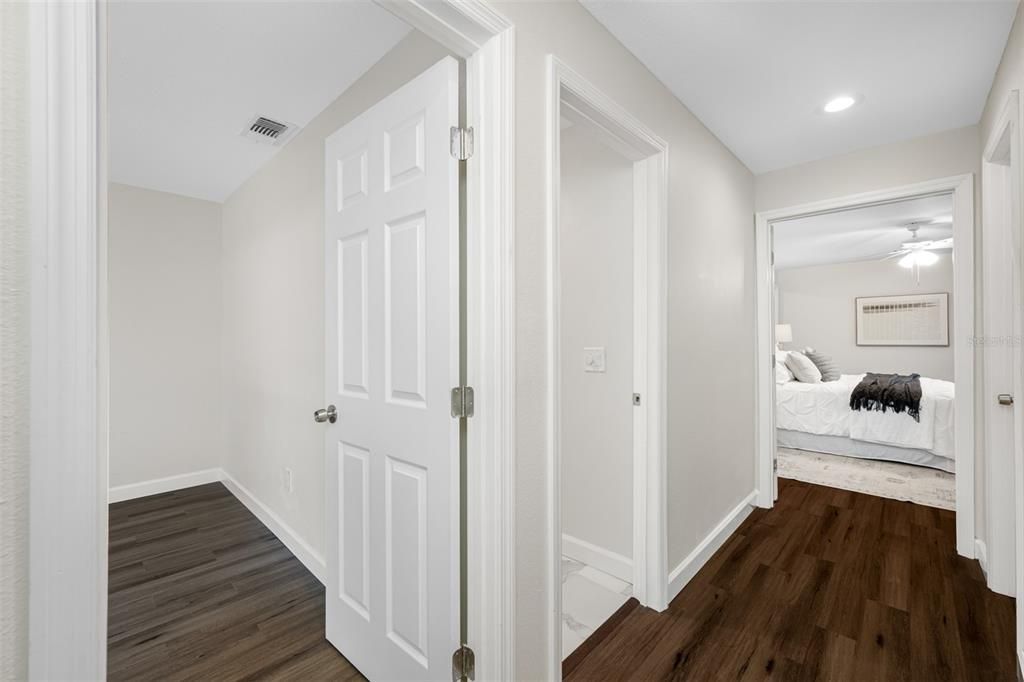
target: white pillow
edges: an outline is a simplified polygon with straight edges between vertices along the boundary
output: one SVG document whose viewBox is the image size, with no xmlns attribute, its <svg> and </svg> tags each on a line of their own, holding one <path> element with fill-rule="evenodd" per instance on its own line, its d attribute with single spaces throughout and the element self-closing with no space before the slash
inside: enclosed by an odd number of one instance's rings
<svg viewBox="0 0 1024 682">
<path fill-rule="evenodd" d="M 782 362 L 777 360 L 775 363 L 775 380 L 776 384 L 783 384 L 791 382 L 795 380 L 795 377 L 791 370 Z"/>
<path fill-rule="evenodd" d="M 818 368 L 806 355 L 795 351 L 789 353 L 786 359 L 785 364 L 793 373 L 797 381 L 805 383 L 820 383 L 822 378 L 821 372 Z"/>
</svg>

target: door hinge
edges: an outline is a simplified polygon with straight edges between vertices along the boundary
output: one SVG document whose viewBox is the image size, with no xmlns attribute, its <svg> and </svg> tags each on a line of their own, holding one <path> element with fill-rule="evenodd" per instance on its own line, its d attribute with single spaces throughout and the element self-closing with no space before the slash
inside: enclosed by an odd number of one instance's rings
<svg viewBox="0 0 1024 682">
<path fill-rule="evenodd" d="M 467 646 L 463 645 L 453 653 L 452 662 L 452 678 L 453 682 L 462 682 L 475 679 L 475 656 L 473 650 Z"/>
<path fill-rule="evenodd" d="M 467 128 L 453 127 L 450 130 L 450 154 L 457 160 L 464 161 L 468 159 L 473 155 L 474 147 L 474 129 L 471 127 Z"/>
<path fill-rule="evenodd" d="M 473 417 L 474 413 L 474 391 L 472 387 L 464 386 L 460 386 L 451 389 L 451 416 L 454 418 L 466 418 Z"/>
</svg>

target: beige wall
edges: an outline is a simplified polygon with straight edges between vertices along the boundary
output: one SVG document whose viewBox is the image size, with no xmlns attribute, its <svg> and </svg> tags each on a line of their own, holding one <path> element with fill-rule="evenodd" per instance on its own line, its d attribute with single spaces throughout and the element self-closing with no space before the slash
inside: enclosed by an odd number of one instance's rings
<svg viewBox="0 0 1024 682">
<path fill-rule="evenodd" d="M 753 178 L 747 169 L 634 57 L 578 4 L 557 2 L 499 2 L 496 7 L 517 26 L 516 106 L 517 374 L 517 567 L 517 676 L 522 679 L 538 679 L 547 675 L 545 653 L 550 639 L 544 573 L 548 566 L 545 437 L 549 406 L 545 397 L 545 203 L 544 144 L 546 120 L 546 56 L 554 53 L 670 143 L 668 390 L 668 565 L 674 568 L 754 487 L 753 324 Z"/>
<path fill-rule="evenodd" d="M 980 173 L 979 129 L 976 125 L 815 161 L 758 175 L 755 184 L 756 211 L 765 211 L 859 193 L 892 188 L 924 181 L 969 173 Z"/>
<path fill-rule="evenodd" d="M 0 320 L 4 321 L 0 327 L 0 680 L 22 680 L 28 677 L 29 489 L 30 447 L 30 379 L 29 375 L 31 334 L 30 294 L 31 276 L 29 257 L 32 236 L 30 228 L 30 137 L 29 8 L 26 3 L 0 3 L 0 157 Z"/>
<path fill-rule="evenodd" d="M 992 129 L 1006 102 L 1007 97 L 1012 90 L 1024 91 L 1024 20 L 1022 14 L 1024 7 L 1019 7 L 1017 15 L 987 99 L 980 123 L 980 138 L 982 146 L 987 141 Z"/>
<path fill-rule="evenodd" d="M 220 467 L 223 447 L 221 364 L 221 204 L 112 183 L 108 195 L 109 264 L 110 416 L 109 482 L 112 487 Z"/>
<path fill-rule="evenodd" d="M 912 272 L 897 265 L 895 261 L 870 261 L 792 268 L 776 271 L 779 307 L 778 320 L 792 325 L 793 342 L 783 346 L 788 349 L 800 350 L 808 346 L 834 358 L 842 374 L 858 374 L 870 371 L 880 372 L 917 373 L 927 377 L 953 381 L 953 345 L 957 340 L 951 335 L 949 347 L 858 346 L 856 342 L 855 297 L 945 292 L 952 295 L 953 285 L 952 256 L 941 253 L 939 262 L 920 271 L 920 283 Z M 949 315 L 952 320 L 953 299 L 949 296 Z"/>
<path fill-rule="evenodd" d="M 227 435 L 225 466 L 232 476 L 265 504 L 319 554 L 324 552 L 324 467 L 323 428 L 312 421 L 311 414 L 324 400 L 324 138 L 448 54 L 440 46 L 414 31 L 295 136 L 279 153 L 230 196 L 223 206 L 223 280 L 225 400 L 232 407 L 224 413 Z M 292 469 L 293 492 L 287 493 L 281 481 L 284 467 Z"/>
<path fill-rule="evenodd" d="M 561 264 L 561 381 L 562 533 L 632 560 L 633 523 L 633 407 L 630 400 L 633 389 L 633 163 L 600 142 L 588 126 L 580 124 L 561 132 L 560 258 Z M 583 347 L 605 347 L 606 372 L 584 372 Z M 573 556 L 572 543 L 565 543 L 562 552 L 585 561 L 586 557 Z"/>
</svg>

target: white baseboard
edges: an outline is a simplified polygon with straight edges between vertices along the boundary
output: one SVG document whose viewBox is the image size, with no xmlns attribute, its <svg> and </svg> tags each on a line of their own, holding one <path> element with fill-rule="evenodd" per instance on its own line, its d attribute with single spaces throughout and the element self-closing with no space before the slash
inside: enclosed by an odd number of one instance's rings
<svg viewBox="0 0 1024 682">
<path fill-rule="evenodd" d="M 725 516 L 721 521 L 701 542 L 669 575 L 669 582 L 668 601 L 671 602 L 712 556 L 726 541 L 753 510 L 758 497 L 758 490 L 751 493 L 738 505 Z"/>
<path fill-rule="evenodd" d="M 327 572 L 325 559 L 311 547 L 289 526 L 276 514 L 229 474 L 225 472 L 223 484 L 264 524 L 321 583 L 326 585 Z"/>
<path fill-rule="evenodd" d="M 108 502 L 113 503 L 219 481 L 270 530 L 291 552 L 321 583 L 325 585 L 327 572 L 324 558 L 314 550 L 286 523 L 275 513 L 223 469 L 216 468 L 111 488 L 108 492 Z"/>
<path fill-rule="evenodd" d="M 221 481 L 224 475 L 223 471 L 218 468 L 209 469 L 109 488 L 108 493 L 108 503 L 114 503 L 133 499 Z"/>
<path fill-rule="evenodd" d="M 633 569 L 633 563 L 630 558 L 603 548 L 570 535 L 562 533 L 562 554 L 570 558 L 588 565 L 610 575 L 630 583 L 634 582 Z"/>
<path fill-rule="evenodd" d="M 979 563 L 987 582 L 988 578 L 988 568 L 987 545 L 983 540 L 976 538 L 975 541 L 975 545 L 976 559 Z"/>
</svg>

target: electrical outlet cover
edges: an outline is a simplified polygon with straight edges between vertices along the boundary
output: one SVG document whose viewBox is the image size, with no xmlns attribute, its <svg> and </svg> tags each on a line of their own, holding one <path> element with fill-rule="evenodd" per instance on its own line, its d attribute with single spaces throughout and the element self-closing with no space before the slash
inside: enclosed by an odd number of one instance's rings
<svg viewBox="0 0 1024 682">
<path fill-rule="evenodd" d="M 606 369 L 605 347 L 585 347 L 583 350 L 583 355 L 584 371 L 594 373 L 604 373 Z"/>
</svg>

